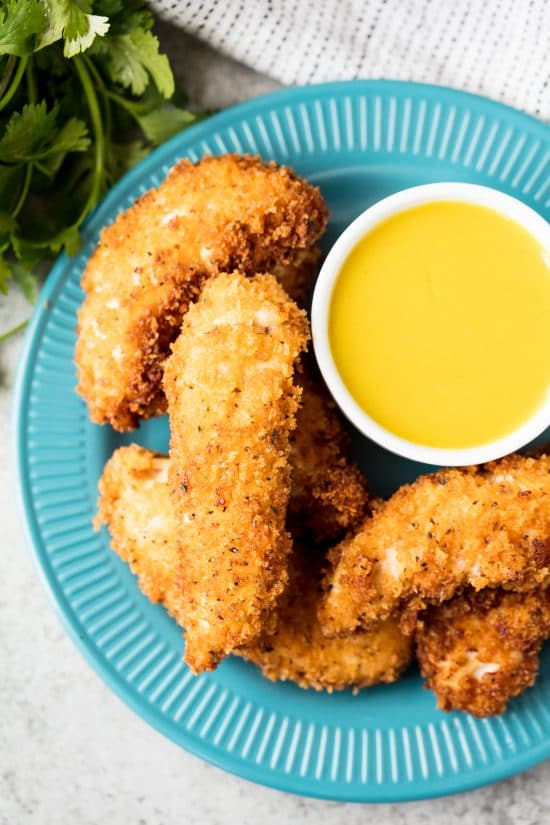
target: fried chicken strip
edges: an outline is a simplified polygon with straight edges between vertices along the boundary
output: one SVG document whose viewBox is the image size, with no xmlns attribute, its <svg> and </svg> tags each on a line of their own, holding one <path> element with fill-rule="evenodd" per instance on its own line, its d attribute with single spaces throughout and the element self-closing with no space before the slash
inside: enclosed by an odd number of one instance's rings
<svg viewBox="0 0 550 825">
<path fill-rule="evenodd" d="M 480 718 L 503 713 L 509 701 L 534 684 L 539 666 L 539 656 L 543 643 L 550 635 L 550 588 L 539 588 L 525 594 L 489 589 L 478 592 L 469 591 L 438 607 L 429 608 L 423 615 L 416 632 L 417 655 L 422 675 L 426 678 L 426 686 L 435 692 L 440 709 L 446 711 L 457 710 L 466 711 Z"/>
<path fill-rule="evenodd" d="M 398 619 L 390 618 L 374 625 L 369 631 L 358 631 L 343 639 L 327 639 L 322 632 L 317 617 L 317 609 L 320 593 L 322 556 L 296 543 L 290 562 L 290 580 L 288 588 L 281 598 L 277 611 L 278 619 L 275 634 L 264 634 L 237 654 L 259 666 L 266 677 L 273 681 L 291 681 L 303 688 L 313 688 L 317 690 L 337 691 L 352 687 L 356 690 L 376 684 L 396 681 L 412 659 L 412 639 L 401 632 Z"/>
<path fill-rule="evenodd" d="M 310 363 L 306 362 L 304 370 L 298 379 L 303 388 L 302 406 L 298 414 L 297 426 L 291 438 L 292 491 L 289 503 L 288 523 L 295 535 L 306 529 L 318 540 L 336 540 L 349 530 L 357 527 L 367 511 L 368 497 L 366 480 L 350 457 L 350 446 L 349 439 L 336 406 L 321 380 L 316 377 Z"/>
<path fill-rule="evenodd" d="M 99 482 L 99 494 L 98 511 L 94 524 L 96 530 L 104 523 L 110 531 L 112 548 L 137 576 L 140 589 L 152 602 L 164 604 L 169 613 L 182 624 L 181 601 L 178 574 L 177 528 L 171 500 L 168 480 L 169 458 L 132 443 L 133 445 L 117 448 L 106 464 Z"/>
<path fill-rule="evenodd" d="M 357 526 L 367 511 L 368 499 L 366 480 L 350 458 L 350 439 L 343 425 L 341 416 L 318 372 L 312 354 L 308 353 L 303 359 L 297 380 L 303 390 L 301 407 L 298 413 L 296 430 L 291 435 L 292 488 L 289 503 L 289 525 L 294 535 L 307 533 L 318 541 L 339 539 L 347 531 Z M 274 273 L 292 298 L 303 307 L 316 274 L 320 259 L 320 251 L 315 249 L 302 254 L 294 265 L 277 268 Z"/>
<path fill-rule="evenodd" d="M 444 470 L 421 478 L 411 485 L 405 485 L 367 519 L 356 535 L 346 539 L 330 553 L 332 568 L 325 580 L 325 593 L 318 616 L 327 636 L 343 635 L 385 618 L 398 609 L 403 612 L 402 628 L 412 633 L 418 611 L 431 603 L 440 603 L 449 599 L 461 588 L 468 585 L 478 590 L 488 587 L 502 587 L 509 590 L 529 590 L 545 584 L 550 580 L 550 458 L 544 454 L 538 459 L 514 455 L 478 468 Z"/>
<path fill-rule="evenodd" d="M 84 272 L 81 286 L 87 295 L 79 312 L 78 338 L 75 356 L 79 377 L 78 391 L 87 402 L 92 420 L 100 424 L 108 422 L 119 431 L 135 428 L 141 418 L 149 418 L 164 413 L 166 406 L 161 384 L 163 365 L 190 304 L 195 301 L 208 277 L 237 268 L 248 275 L 297 262 L 301 280 L 283 270 L 282 277 L 291 277 L 291 285 L 303 294 L 307 266 L 311 274 L 313 263 L 300 257 L 315 244 L 327 225 L 327 210 L 319 190 L 299 178 L 290 169 L 249 156 L 226 155 L 205 158 L 195 165 L 185 159 L 177 164 L 158 188 L 148 191 L 102 232 L 101 239 Z"/>
<path fill-rule="evenodd" d="M 164 382 L 171 424 L 170 475 L 180 557 L 183 620 L 186 630 L 186 661 L 195 672 L 214 668 L 223 657 L 248 642 L 270 626 L 276 601 L 286 585 L 290 538 L 284 525 L 290 489 L 289 436 L 295 426 L 301 391 L 294 381 L 294 369 L 301 352 L 306 349 L 310 328 L 305 313 L 294 304 L 272 275 L 258 275 L 250 279 L 239 273 L 220 275 L 206 283 L 199 301 L 190 308 L 165 369 Z"/>
<path fill-rule="evenodd" d="M 388 620 L 370 632 L 359 632 L 344 640 L 328 640 L 322 634 L 315 616 L 319 589 L 321 556 L 298 545 L 291 555 L 289 568 L 290 578 L 289 588 L 277 604 L 277 629 L 274 635 L 265 635 L 235 653 L 258 665 L 271 680 L 292 680 L 304 688 L 337 690 L 349 687 L 360 688 L 380 682 L 394 681 L 408 664 L 411 656 L 411 639 L 400 633 L 396 620 Z M 162 603 L 177 622 L 182 623 L 180 590 L 175 575 L 179 561 L 176 543 L 176 524 L 167 482 L 169 459 L 132 444 L 118 449 L 107 464 L 100 482 L 100 498 L 97 525 L 104 523 L 110 528 L 112 547 L 137 575 L 140 588 L 152 601 Z"/>
<path fill-rule="evenodd" d="M 320 268 L 322 258 L 321 251 L 317 245 L 302 251 L 294 252 L 290 263 L 284 265 L 280 264 L 274 266 L 269 270 L 277 279 L 291 298 L 302 308 L 307 308 L 310 294 L 315 280 Z"/>
</svg>

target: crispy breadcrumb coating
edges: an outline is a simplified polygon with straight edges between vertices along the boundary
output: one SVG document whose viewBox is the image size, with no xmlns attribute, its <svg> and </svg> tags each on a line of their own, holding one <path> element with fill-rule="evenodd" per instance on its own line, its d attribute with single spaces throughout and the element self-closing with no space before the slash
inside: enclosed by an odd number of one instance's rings
<svg viewBox="0 0 550 825">
<path fill-rule="evenodd" d="M 550 636 L 550 589 L 540 588 L 526 593 L 518 593 L 489 589 L 478 592 L 469 591 L 438 607 L 429 608 L 423 615 L 416 632 L 417 654 L 422 674 L 426 679 L 426 685 L 435 692 L 440 709 L 445 711 L 462 710 L 479 717 L 503 714 L 509 701 L 522 693 L 535 682 L 539 666 L 539 656 L 544 640 Z"/>
<path fill-rule="evenodd" d="M 344 640 L 329 641 L 322 634 L 315 616 L 319 589 L 321 555 L 298 545 L 291 555 L 289 569 L 290 581 L 288 590 L 277 604 L 277 629 L 275 634 L 250 643 L 248 647 L 234 652 L 260 666 L 267 677 L 273 680 L 291 680 L 305 688 L 336 690 L 352 687 L 356 689 L 380 682 L 394 681 L 410 661 L 412 641 L 400 632 L 396 620 L 388 620 L 370 632 L 359 632 Z M 112 547 L 137 575 L 140 588 L 152 601 L 161 602 L 175 619 L 182 624 L 180 591 L 175 573 L 179 562 L 176 540 L 176 523 L 168 486 L 168 459 L 136 445 L 118 449 L 107 464 L 100 482 L 100 496 L 97 526 L 104 522 L 110 529 Z"/>
<path fill-rule="evenodd" d="M 291 298 L 302 308 L 307 308 L 311 291 L 315 280 L 320 268 L 322 256 L 319 246 L 315 246 L 295 253 L 290 263 L 285 265 L 279 264 L 272 267 L 270 271 L 277 279 Z"/>
<path fill-rule="evenodd" d="M 403 610 L 402 628 L 410 633 L 414 628 L 417 612 L 428 604 L 446 601 L 467 584 L 478 590 L 488 587 L 503 587 L 509 590 L 529 590 L 550 581 L 550 458 L 544 455 L 537 459 L 518 455 L 513 455 L 479 468 L 443 470 L 420 478 L 413 484 L 403 486 L 368 519 L 354 536 L 347 538 L 330 553 L 332 568 L 325 580 L 326 591 L 320 610 L 320 622 L 328 636 L 344 635 L 388 616 L 396 610 Z"/>
<path fill-rule="evenodd" d="M 298 379 L 303 388 L 302 405 L 298 415 L 296 429 L 291 437 L 292 491 L 290 499 L 288 522 L 294 534 L 299 534 L 304 527 L 318 540 L 334 540 L 340 538 L 345 532 L 358 526 L 367 511 L 368 497 L 366 480 L 351 459 L 349 438 L 335 404 L 321 380 L 315 376 L 312 367 L 307 361 Z"/>
<path fill-rule="evenodd" d="M 176 518 L 180 556 L 183 622 L 186 629 L 186 661 L 195 672 L 214 668 L 222 658 L 272 626 L 273 609 L 286 584 L 290 538 L 284 526 L 290 489 L 289 436 L 295 426 L 301 391 L 294 381 L 294 368 L 309 339 L 309 325 L 304 310 L 299 310 L 272 275 L 257 275 L 250 279 L 237 272 L 212 278 L 205 286 L 198 302 L 190 308 L 165 369 L 164 382 L 170 417 L 170 479 Z"/>
<path fill-rule="evenodd" d="M 356 690 L 383 682 L 395 682 L 412 660 L 412 639 L 401 632 L 398 619 L 390 618 L 373 626 L 369 631 L 358 631 L 343 639 L 327 639 L 322 632 L 317 617 L 317 609 L 320 593 L 321 566 L 324 558 L 317 552 L 309 551 L 297 544 L 291 557 L 289 586 L 279 602 L 277 627 L 274 635 L 265 634 L 237 654 L 259 666 L 266 677 L 273 681 L 293 681 L 301 687 L 332 692 L 352 687 Z"/>
<path fill-rule="evenodd" d="M 161 384 L 163 364 L 190 303 L 197 299 L 206 280 L 213 275 L 238 268 L 247 275 L 292 263 L 319 239 L 327 224 L 327 210 L 319 190 L 298 177 L 290 169 L 249 156 L 226 155 L 206 158 L 194 165 L 186 159 L 179 162 L 160 186 L 147 192 L 102 232 L 101 239 L 84 272 L 81 285 L 87 295 L 79 313 L 78 338 L 75 357 L 79 377 L 78 391 L 87 402 L 92 420 L 100 424 L 108 422 L 119 431 L 135 428 L 141 418 L 149 418 L 166 411 Z M 299 284 L 294 283 L 301 295 L 306 274 L 304 270 Z"/>
<path fill-rule="evenodd" d="M 178 557 L 176 535 L 176 521 L 173 511 L 168 480 L 169 458 L 134 444 L 118 448 L 106 464 L 99 482 L 99 493 L 98 512 L 94 524 L 97 530 L 104 523 L 111 533 L 111 547 L 130 567 L 137 576 L 140 589 L 151 601 L 163 603 L 170 614 L 181 623 L 182 619 L 180 613 L 181 601 L 178 580 Z"/>
<path fill-rule="evenodd" d="M 297 417 L 297 426 L 291 437 L 292 488 L 289 504 L 289 525 L 295 535 L 307 532 L 318 541 L 339 539 L 346 531 L 357 526 L 367 510 L 368 497 L 366 480 L 350 458 L 350 439 L 343 425 L 341 416 L 320 375 L 310 351 L 302 360 L 296 381 L 303 387 L 302 404 Z M 274 269 L 273 273 L 288 293 L 301 307 L 305 306 L 320 263 L 321 254 L 317 248 L 302 253 L 294 264 Z"/>
</svg>

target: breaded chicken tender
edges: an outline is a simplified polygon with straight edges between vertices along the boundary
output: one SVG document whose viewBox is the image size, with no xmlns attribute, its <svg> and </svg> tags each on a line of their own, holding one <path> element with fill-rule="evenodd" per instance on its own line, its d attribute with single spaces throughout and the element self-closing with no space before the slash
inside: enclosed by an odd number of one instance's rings
<svg viewBox="0 0 550 825">
<path fill-rule="evenodd" d="M 98 512 L 94 524 L 97 530 L 104 523 L 110 531 L 112 548 L 137 576 L 140 589 L 152 602 L 164 604 L 169 613 L 181 623 L 181 600 L 178 579 L 178 557 L 176 535 L 176 522 L 173 512 L 168 481 L 169 458 L 134 444 L 117 449 L 106 464 L 99 485 Z"/>
<path fill-rule="evenodd" d="M 318 241 L 326 226 L 327 210 L 319 190 L 302 180 L 289 169 L 249 156 L 226 155 L 205 158 L 195 165 L 185 159 L 178 163 L 159 187 L 146 193 L 102 232 L 100 241 L 83 274 L 82 287 L 87 295 L 79 312 L 78 338 L 75 357 L 78 370 L 78 390 L 88 404 L 92 420 L 100 424 L 107 422 L 120 431 L 136 427 L 140 418 L 149 418 L 165 412 L 165 399 L 161 387 L 163 364 L 190 304 L 197 299 L 207 278 L 236 268 L 248 275 L 291 264 Z M 304 269 L 293 283 L 301 295 L 306 274 Z M 311 272 L 313 264 L 306 258 Z"/>
<path fill-rule="evenodd" d="M 296 430 L 291 436 L 292 491 L 289 503 L 289 524 L 294 534 L 305 528 L 318 540 L 334 540 L 358 525 L 367 512 L 368 496 L 366 480 L 350 457 L 350 443 L 335 404 L 321 380 L 315 376 L 311 365 L 306 362 L 304 370 L 298 379 L 303 388 L 302 405 L 298 415 Z"/>
<path fill-rule="evenodd" d="M 199 301 L 190 308 L 165 369 L 164 382 L 170 417 L 170 480 L 176 517 L 182 596 L 182 616 L 186 631 L 186 661 L 195 673 L 214 668 L 222 658 L 273 626 L 274 607 L 286 584 L 290 538 L 284 526 L 290 489 L 289 436 L 295 426 L 301 391 L 294 381 L 294 368 L 310 337 L 306 314 L 295 305 L 272 275 L 258 275 L 250 279 L 237 272 L 222 274 L 206 283 Z"/>
<path fill-rule="evenodd" d="M 140 578 L 140 588 L 154 602 L 170 601 L 172 582 L 177 572 L 177 565 L 174 561 L 174 520 L 166 515 L 168 508 L 164 500 L 168 493 L 168 458 L 135 445 L 117 449 L 105 468 L 100 483 L 100 510 L 96 522 L 110 525 L 114 544 L 124 537 L 124 541 L 114 549 Z M 345 433 L 335 412 L 333 403 L 321 384 L 299 377 L 303 385 L 302 405 L 297 414 L 297 427 L 291 438 L 289 459 L 292 477 L 288 516 L 300 532 L 302 524 L 306 524 L 310 534 L 319 541 L 343 531 L 367 508 L 368 500 L 365 481 L 349 458 Z M 166 605 L 173 616 L 176 612 L 176 603 Z M 337 454 L 333 446 L 338 442 L 343 450 Z M 148 540 L 153 545 L 143 552 Z M 340 505 L 332 507 L 333 498 Z M 317 496 L 323 497 L 320 506 Z"/>
<path fill-rule="evenodd" d="M 301 687 L 332 692 L 352 687 L 356 690 L 383 682 L 387 683 L 396 681 L 412 659 L 412 639 L 401 632 L 398 619 L 390 618 L 375 625 L 368 631 L 358 631 L 343 639 L 327 639 L 322 632 L 317 617 L 317 608 L 321 590 L 320 586 L 322 558 L 317 552 L 309 552 L 298 544 L 291 555 L 289 587 L 280 600 L 277 612 L 278 620 L 275 634 L 265 634 L 237 654 L 259 666 L 266 677 L 273 681 L 293 681 Z"/>
<path fill-rule="evenodd" d="M 336 690 L 348 687 L 360 688 L 380 682 L 394 681 L 410 661 L 412 641 L 400 632 L 396 620 L 388 620 L 370 632 L 359 632 L 344 640 L 330 641 L 322 635 L 316 617 L 316 606 L 319 590 L 321 556 L 298 545 L 290 557 L 288 590 L 279 601 L 277 607 L 277 629 L 274 635 L 261 637 L 236 653 L 260 666 L 266 676 L 273 680 L 291 680 L 305 688 Z M 176 523 L 167 482 L 169 459 L 134 445 L 118 449 L 107 464 L 100 483 L 100 498 L 97 525 L 105 523 L 110 530 L 112 547 L 137 575 L 140 588 L 153 601 L 162 603 L 173 617 L 181 624 L 181 597 L 176 572 L 179 562 L 176 538 Z"/>
<path fill-rule="evenodd" d="M 479 468 L 443 470 L 420 478 L 412 485 L 405 485 L 367 519 L 356 534 L 346 539 L 330 553 L 332 568 L 325 580 L 325 593 L 318 616 L 327 636 L 344 635 L 383 619 L 397 610 L 403 611 L 402 626 L 408 633 L 414 629 L 417 612 L 429 604 L 447 601 L 460 589 L 468 585 L 478 590 L 488 587 L 502 587 L 509 590 L 527 590 L 542 586 L 550 580 L 550 457 L 543 455 L 538 458 L 513 455 Z"/>
<path fill-rule="evenodd" d="M 503 713 L 509 701 L 533 685 L 537 675 L 542 644 L 550 635 L 550 589 L 540 588 L 526 593 L 518 593 L 489 589 L 478 592 L 469 591 L 438 607 L 429 608 L 423 615 L 416 632 L 417 654 L 422 675 L 426 678 L 426 685 L 435 692 L 440 709 L 445 711 L 462 710 L 482 718 Z"/>
<path fill-rule="evenodd" d="M 291 298 L 302 308 L 307 308 L 311 291 L 317 275 L 319 271 L 322 258 L 321 251 L 318 245 L 303 251 L 299 251 L 294 254 L 291 262 L 285 265 L 279 264 L 269 270 L 277 279 Z"/>
</svg>

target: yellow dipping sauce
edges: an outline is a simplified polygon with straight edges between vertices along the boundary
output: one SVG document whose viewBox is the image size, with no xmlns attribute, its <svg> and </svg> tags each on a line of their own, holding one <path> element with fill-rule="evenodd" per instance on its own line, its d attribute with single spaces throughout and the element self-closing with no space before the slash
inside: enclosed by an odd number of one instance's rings
<svg viewBox="0 0 550 825">
<path fill-rule="evenodd" d="M 488 208 L 461 202 L 434 202 L 403 211 L 377 226 L 361 240 L 346 259 L 335 284 L 329 314 L 329 338 L 335 363 L 350 393 L 367 414 L 392 433 L 418 444 L 452 450 L 482 445 L 507 435 L 528 419 L 542 405 L 550 388 L 550 268 L 540 244 L 521 226 Z"/>
</svg>

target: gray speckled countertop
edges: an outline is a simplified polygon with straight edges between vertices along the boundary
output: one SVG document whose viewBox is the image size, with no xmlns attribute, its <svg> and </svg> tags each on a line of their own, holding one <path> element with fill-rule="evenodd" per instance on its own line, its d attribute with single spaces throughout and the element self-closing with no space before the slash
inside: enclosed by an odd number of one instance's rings
<svg viewBox="0 0 550 825">
<path fill-rule="evenodd" d="M 68 640 L 43 594 L 26 549 L 14 502 L 12 473 L 9 466 L 11 386 L 21 341 L 11 341 L 0 352 L 0 511 L 2 566 L 0 581 L 0 825 L 181 825 L 232 825 L 278 825 L 287 821 L 296 825 L 340 823 L 351 825 L 372 821 L 380 825 L 464 825 L 536 825 L 550 822 L 550 763 L 503 783 L 464 795 L 434 801 L 397 805 L 360 806 L 312 801 L 259 787 L 200 762 L 155 732 L 129 710 L 105 687 Z M 178 63 L 178 70 L 192 100 L 203 106 L 217 108 L 277 88 L 277 84 L 221 57 L 176 32 L 163 28 L 163 41 Z M 0 329 L 25 308 L 10 297 L 10 304 L 0 303 Z"/>
</svg>

